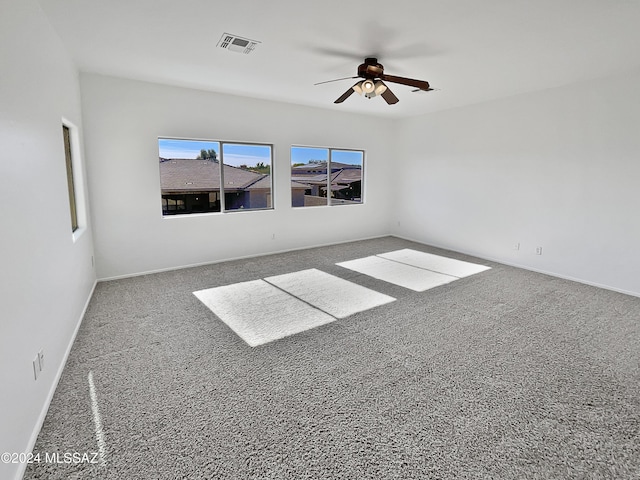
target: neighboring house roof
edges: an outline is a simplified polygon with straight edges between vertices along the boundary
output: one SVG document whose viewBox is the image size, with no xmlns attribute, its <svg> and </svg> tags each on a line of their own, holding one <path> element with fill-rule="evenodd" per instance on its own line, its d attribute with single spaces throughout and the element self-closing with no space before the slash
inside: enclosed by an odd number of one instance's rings
<svg viewBox="0 0 640 480">
<path fill-rule="evenodd" d="M 303 189 L 305 190 L 309 188 L 310 187 L 306 184 L 300 183 L 292 180 L 291 183 L 292 190 L 293 189 Z"/>
<path fill-rule="evenodd" d="M 327 183 L 327 177 L 326 173 L 319 175 L 301 175 L 296 172 L 295 175 L 292 171 L 292 181 L 303 183 L 308 185 L 317 184 L 323 185 Z"/>
<path fill-rule="evenodd" d="M 327 185 L 327 162 L 321 162 L 296 166 L 292 168 L 292 181 L 298 182 L 308 185 Z M 331 184 L 349 185 L 354 182 L 362 180 L 362 166 L 346 164 L 338 162 L 331 162 Z"/>
<path fill-rule="evenodd" d="M 219 162 L 208 160 L 182 159 L 166 159 L 160 158 L 160 167 L 161 187 L 163 191 L 181 192 L 220 191 L 220 173 Z M 248 186 L 263 178 L 265 175 L 224 164 L 224 182 L 225 190 L 243 190 Z"/>
<path fill-rule="evenodd" d="M 347 169 L 343 169 L 331 174 L 331 190 L 340 190 L 353 183 L 362 180 L 362 172 L 360 168 L 351 168 Z M 294 180 L 298 183 L 309 185 L 318 185 L 326 187 L 327 181 L 327 177 L 326 173 L 321 175 L 309 175 L 307 176 L 298 174 L 292 175 L 292 180 Z"/>
<path fill-rule="evenodd" d="M 339 191 L 349 187 L 344 185 L 332 184 L 331 185 L 330 190 L 333 191 Z M 326 191 L 327 189 L 325 185 L 324 187 L 320 187 L 322 191 Z"/>
<path fill-rule="evenodd" d="M 333 178 L 332 183 L 346 184 L 350 184 L 354 182 L 362 180 L 362 174 L 361 169 L 343 169 L 338 172 Z"/>
<path fill-rule="evenodd" d="M 292 167 L 292 174 L 294 171 L 296 176 L 298 174 L 311 173 L 326 173 L 327 169 L 327 162 L 320 162 L 318 163 L 309 163 Z M 344 169 L 361 169 L 361 167 L 357 165 L 346 164 L 339 162 L 331 162 L 331 171 L 334 171 Z"/>
<path fill-rule="evenodd" d="M 220 191 L 220 170 L 218 161 L 189 159 L 170 159 L 160 158 L 160 166 L 161 188 L 163 192 L 178 192 L 182 193 Z M 271 189 L 271 176 L 227 165 L 224 165 L 224 183 L 226 191 L 261 189 Z M 308 185 L 292 181 L 291 186 L 295 189 L 307 189 Z"/>
<path fill-rule="evenodd" d="M 181 192 L 210 191 L 217 185 L 218 191 L 220 180 L 219 169 L 215 168 L 218 164 L 208 160 L 166 159 L 160 157 L 160 173 L 161 187 L 163 191 Z"/>
<path fill-rule="evenodd" d="M 245 188 L 248 190 L 261 189 L 270 189 L 271 187 L 271 176 L 269 175 L 264 175 L 264 176 Z"/>
<path fill-rule="evenodd" d="M 259 181 L 268 175 L 254 172 L 231 166 L 224 165 L 224 184 L 225 190 L 243 190 Z"/>
</svg>

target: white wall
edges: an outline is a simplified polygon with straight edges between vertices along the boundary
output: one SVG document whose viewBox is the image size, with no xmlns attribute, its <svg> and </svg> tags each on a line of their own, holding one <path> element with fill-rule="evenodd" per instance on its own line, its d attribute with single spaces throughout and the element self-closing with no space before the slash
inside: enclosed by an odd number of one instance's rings
<svg viewBox="0 0 640 480">
<path fill-rule="evenodd" d="M 74 243 L 72 237 L 61 121 L 62 116 L 81 128 L 80 90 L 77 72 L 35 0 L 0 0 L 0 63 L 2 70 L 0 77 L 0 218 L 0 253 L 2 259 L 0 285 L 0 452 L 29 452 L 35 440 L 69 346 L 95 282 L 95 275 L 92 266 L 92 234 L 88 227 Z M 23 467 L 15 464 L 0 463 L 0 479 L 10 479 L 21 475 Z M 38 380 L 34 380 L 32 361 L 41 348 L 45 353 L 45 367 Z"/>
<path fill-rule="evenodd" d="M 396 185 L 400 194 L 391 223 L 394 233 L 427 243 L 634 294 L 640 296 L 640 218 L 637 211 L 640 205 L 640 72 L 593 82 L 587 82 L 404 120 L 397 142 L 404 172 Z M 536 246 L 543 246 L 543 256 L 534 255 Z M 513 249 L 519 241 L 521 250 Z"/>
<path fill-rule="evenodd" d="M 109 278 L 246 256 L 388 234 L 388 217 L 391 194 L 388 188 L 389 175 L 395 170 L 392 146 L 393 125 L 390 121 L 305 107 L 121 79 L 93 74 L 81 74 L 81 80 L 90 194 L 93 217 L 98 278 Z M 162 218 L 161 212 L 157 136 L 195 138 L 272 143 L 274 147 L 275 210 Z M 296 144 L 366 149 L 365 172 L 365 205 L 292 209 L 290 195 L 290 145 Z"/>
</svg>

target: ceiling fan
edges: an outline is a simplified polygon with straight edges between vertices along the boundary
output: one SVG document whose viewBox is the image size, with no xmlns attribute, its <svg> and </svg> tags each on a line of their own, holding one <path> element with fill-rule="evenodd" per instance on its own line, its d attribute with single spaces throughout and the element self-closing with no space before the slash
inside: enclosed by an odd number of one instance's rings
<svg viewBox="0 0 640 480">
<path fill-rule="evenodd" d="M 368 98 L 372 98 L 379 95 L 389 104 L 396 104 L 399 100 L 386 85 L 384 81 L 415 87 L 415 91 L 429 91 L 433 90 L 427 81 L 413 79 L 385 74 L 383 65 L 381 65 L 375 57 L 369 57 L 364 59 L 364 63 L 359 65 L 357 71 L 357 76 L 343 78 L 316 83 L 316 85 L 337 81 L 356 78 L 362 78 L 335 101 L 334 103 L 342 103 L 351 95 L 355 92 Z"/>
</svg>

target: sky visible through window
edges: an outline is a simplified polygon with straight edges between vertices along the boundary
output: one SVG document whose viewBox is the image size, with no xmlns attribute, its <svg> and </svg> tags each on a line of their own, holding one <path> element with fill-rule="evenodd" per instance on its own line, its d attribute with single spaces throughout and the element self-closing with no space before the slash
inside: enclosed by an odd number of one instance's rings
<svg viewBox="0 0 640 480">
<path fill-rule="evenodd" d="M 306 164 L 313 160 L 316 161 L 327 161 L 329 157 L 329 149 L 324 148 L 304 147 L 291 147 L 291 164 Z M 362 151 L 336 150 L 332 150 L 332 161 L 345 164 L 362 166 Z"/>
<path fill-rule="evenodd" d="M 226 165 L 230 165 L 238 167 L 243 165 L 252 166 L 262 163 L 265 165 L 270 165 L 271 161 L 271 149 L 269 146 L 261 145 L 234 144 L 224 143 L 224 156 L 223 160 Z"/>
<path fill-rule="evenodd" d="M 201 150 L 207 150 L 214 149 L 220 158 L 221 143 L 214 141 L 158 138 L 159 156 L 163 158 L 196 159 L 200 154 Z M 261 162 L 265 165 L 271 164 L 271 146 L 265 145 L 224 143 L 224 163 L 233 166 L 254 166 Z M 291 147 L 291 164 L 307 164 L 311 161 L 318 162 L 326 162 L 329 158 L 329 149 L 313 147 L 295 147 Z M 362 166 L 363 158 L 361 151 L 339 150 L 335 148 L 332 152 L 332 161 L 345 164 Z"/>
<path fill-rule="evenodd" d="M 159 156 L 163 158 L 196 159 L 200 154 L 201 150 L 215 150 L 219 159 L 220 153 L 220 142 L 211 141 L 171 139 L 160 138 L 158 141 L 159 149 Z M 239 166 L 243 165 L 254 166 L 261 162 L 266 165 L 271 164 L 271 147 L 267 145 L 259 145 L 224 143 L 224 161 L 225 165 Z"/>
</svg>

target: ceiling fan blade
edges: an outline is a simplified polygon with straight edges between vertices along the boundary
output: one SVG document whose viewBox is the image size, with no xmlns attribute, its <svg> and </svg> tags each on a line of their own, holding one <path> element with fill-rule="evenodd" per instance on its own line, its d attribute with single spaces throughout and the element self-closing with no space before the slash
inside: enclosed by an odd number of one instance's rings
<svg viewBox="0 0 640 480">
<path fill-rule="evenodd" d="M 426 81 L 419 80 L 402 77 L 391 75 L 383 74 L 378 77 L 382 80 L 400 84 L 414 87 L 420 90 L 430 91 L 430 84 Z"/>
<path fill-rule="evenodd" d="M 411 92 L 427 92 L 436 90 L 440 90 L 439 89 L 435 89 L 430 87 L 431 88 L 426 89 L 426 90 L 418 88 L 411 90 Z"/>
<path fill-rule="evenodd" d="M 381 95 L 383 98 L 389 105 L 397 103 L 399 100 L 391 91 L 388 87 L 386 89 Z"/>
<path fill-rule="evenodd" d="M 319 85 L 333 82 L 338 81 L 349 79 L 360 78 L 356 76 L 350 76 L 352 77 L 347 77 L 336 79 L 320 82 L 313 84 L 315 85 Z"/>
<path fill-rule="evenodd" d="M 336 104 L 344 102 L 349 96 L 353 94 L 355 90 L 354 91 L 353 87 L 350 87 L 344 94 L 334 101 Z"/>
</svg>

